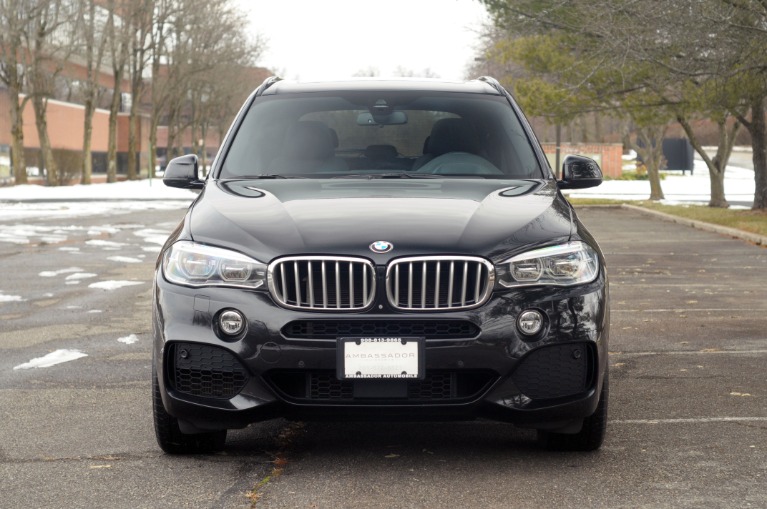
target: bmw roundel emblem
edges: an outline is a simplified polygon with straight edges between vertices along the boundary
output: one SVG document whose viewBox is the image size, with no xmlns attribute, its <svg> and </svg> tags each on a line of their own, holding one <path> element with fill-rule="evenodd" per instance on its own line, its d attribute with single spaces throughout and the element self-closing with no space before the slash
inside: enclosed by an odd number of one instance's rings
<svg viewBox="0 0 767 509">
<path fill-rule="evenodd" d="M 389 242 L 385 241 L 376 241 L 369 246 L 371 250 L 376 253 L 386 253 L 392 250 L 394 245 Z"/>
</svg>

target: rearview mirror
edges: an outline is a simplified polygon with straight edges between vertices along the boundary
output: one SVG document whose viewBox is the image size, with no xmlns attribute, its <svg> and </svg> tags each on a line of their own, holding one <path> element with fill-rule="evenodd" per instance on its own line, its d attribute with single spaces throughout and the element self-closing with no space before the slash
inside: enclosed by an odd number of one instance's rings
<svg viewBox="0 0 767 509">
<path fill-rule="evenodd" d="M 361 126 L 390 125 L 400 125 L 408 123 L 408 118 L 406 113 L 402 111 L 393 111 L 389 113 L 374 114 L 372 113 L 359 113 L 357 120 L 357 124 Z"/>
<path fill-rule="evenodd" d="M 586 157 L 575 155 L 568 155 L 564 160 L 562 167 L 562 178 L 558 183 L 559 188 L 564 189 L 578 189 L 589 188 L 599 186 L 602 182 L 603 177 L 602 172 L 597 162 L 592 159 Z"/>
<path fill-rule="evenodd" d="M 187 189 L 202 189 L 205 182 L 199 179 L 199 166 L 197 154 L 189 154 L 172 159 L 167 166 L 163 178 L 163 182 L 166 186 Z"/>
</svg>

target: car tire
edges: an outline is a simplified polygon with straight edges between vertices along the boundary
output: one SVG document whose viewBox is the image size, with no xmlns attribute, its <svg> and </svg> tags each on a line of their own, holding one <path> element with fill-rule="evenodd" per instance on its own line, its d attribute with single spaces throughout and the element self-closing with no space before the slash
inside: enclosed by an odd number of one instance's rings
<svg viewBox="0 0 767 509">
<path fill-rule="evenodd" d="M 557 433 L 545 430 L 538 430 L 538 442 L 547 449 L 561 451 L 593 451 L 600 448 L 606 435 L 609 388 L 609 381 L 606 373 L 604 380 L 599 403 L 594 413 L 584 419 L 583 425 L 580 431 L 574 434 Z"/>
<path fill-rule="evenodd" d="M 227 430 L 223 430 L 196 434 L 185 434 L 180 431 L 178 420 L 167 412 L 163 405 L 156 373 L 153 369 L 153 410 L 155 433 L 158 444 L 163 451 L 169 454 L 205 454 L 219 452 L 223 450 L 226 440 Z"/>
</svg>

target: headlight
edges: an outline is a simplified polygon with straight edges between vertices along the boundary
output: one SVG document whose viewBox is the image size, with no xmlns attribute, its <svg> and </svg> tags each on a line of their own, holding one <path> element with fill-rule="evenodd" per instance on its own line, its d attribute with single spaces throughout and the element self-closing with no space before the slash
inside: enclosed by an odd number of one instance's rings
<svg viewBox="0 0 767 509">
<path fill-rule="evenodd" d="M 167 280 L 177 284 L 196 287 L 209 286 L 224 286 L 241 287 L 255 289 L 265 286 L 266 278 L 266 265 L 256 260 L 237 252 L 187 241 L 181 241 L 172 245 L 165 255 L 163 262 L 163 272 Z"/>
<path fill-rule="evenodd" d="M 543 248 L 527 252 L 513 257 L 496 266 L 496 270 L 499 284 L 507 288 L 526 286 L 543 285 L 569 286 L 591 282 L 596 279 L 599 271 L 598 255 L 590 246 L 582 242 L 572 242 L 565 244 Z"/>
</svg>

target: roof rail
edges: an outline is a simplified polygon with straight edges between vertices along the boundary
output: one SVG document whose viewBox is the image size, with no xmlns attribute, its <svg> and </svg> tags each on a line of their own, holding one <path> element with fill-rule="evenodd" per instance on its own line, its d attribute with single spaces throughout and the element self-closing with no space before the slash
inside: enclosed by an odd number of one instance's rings
<svg viewBox="0 0 767 509">
<path fill-rule="evenodd" d="M 264 80 L 264 82 L 260 85 L 256 91 L 256 96 L 260 96 L 269 88 L 274 84 L 283 79 L 277 76 L 270 76 Z"/>
<path fill-rule="evenodd" d="M 505 90 L 498 81 L 498 80 L 492 77 L 488 76 L 483 76 L 476 78 L 479 81 L 485 82 L 492 87 L 501 94 L 505 95 L 506 91 Z"/>
</svg>

